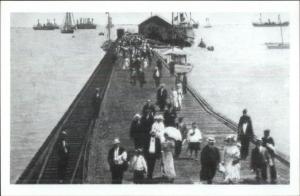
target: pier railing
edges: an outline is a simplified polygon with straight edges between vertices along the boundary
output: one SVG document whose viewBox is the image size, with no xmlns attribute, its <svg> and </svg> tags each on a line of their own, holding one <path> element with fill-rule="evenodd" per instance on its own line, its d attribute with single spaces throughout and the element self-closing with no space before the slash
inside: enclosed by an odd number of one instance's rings
<svg viewBox="0 0 300 196">
<path fill-rule="evenodd" d="M 75 98 L 69 107 L 35 155 L 17 181 L 16 184 L 35 184 L 42 183 L 53 184 L 58 183 L 57 174 L 57 161 L 58 159 L 56 151 L 58 138 L 64 129 L 71 127 L 70 133 L 68 133 L 67 140 L 70 147 L 70 153 L 65 183 L 83 183 L 86 176 L 90 139 L 94 125 L 94 110 L 92 102 L 95 94 L 95 88 L 100 87 L 100 95 L 102 99 L 106 91 L 108 83 L 110 79 L 113 66 L 113 46 L 105 55 L 84 86 Z"/>
<path fill-rule="evenodd" d="M 203 108 L 205 111 L 212 115 L 221 122 L 236 132 L 238 131 L 238 124 L 227 117 L 219 113 L 209 104 L 207 102 L 200 94 L 192 85 L 188 83 L 187 85 L 187 89 L 188 91 L 197 101 Z M 290 167 L 290 164 L 288 156 L 287 156 L 283 153 L 279 151 L 276 151 L 275 157 L 286 166 Z M 165 61 L 165 60 L 159 53 L 155 51 L 154 54 L 157 58 L 161 60 L 163 64 L 166 69 L 169 69 L 169 67 Z M 254 141 L 251 142 L 254 143 Z"/>
</svg>

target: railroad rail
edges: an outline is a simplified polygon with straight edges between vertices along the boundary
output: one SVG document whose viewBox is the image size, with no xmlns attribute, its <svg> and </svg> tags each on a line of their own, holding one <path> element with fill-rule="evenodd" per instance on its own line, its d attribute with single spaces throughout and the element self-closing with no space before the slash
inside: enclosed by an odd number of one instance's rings
<svg viewBox="0 0 300 196">
<path fill-rule="evenodd" d="M 78 94 L 62 117 L 33 158 L 17 181 L 16 184 L 54 184 L 58 183 L 57 174 L 57 162 L 58 158 L 57 151 L 57 142 L 61 132 L 66 129 L 68 134 L 66 139 L 70 149 L 68 165 L 66 172 L 65 183 L 71 184 L 76 183 L 83 183 L 86 176 L 89 141 L 94 125 L 94 114 L 93 99 L 95 95 L 95 88 L 99 88 L 101 96 L 101 104 L 107 88 L 113 68 L 114 60 L 114 44 L 107 52 L 84 86 Z"/>
<path fill-rule="evenodd" d="M 238 130 L 238 124 L 223 115 L 219 113 L 208 103 L 206 101 L 200 94 L 200 93 L 189 84 L 187 84 L 187 89 L 190 93 L 195 99 L 203 108 L 204 110 L 224 124 L 234 131 L 237 132 Z M 275 156 L 278 161 L 279 161 L 290 168 L 290 165 L 289 158 L 281 152 L 279 152 L 277 151 Z M 169 68 L 167 64 L 163 58 L 158 52 L 154 52 L 154 54 L 157 58 L 161 60 L 163 64 L 166 69 L 170 69 Z"/>
</svg>

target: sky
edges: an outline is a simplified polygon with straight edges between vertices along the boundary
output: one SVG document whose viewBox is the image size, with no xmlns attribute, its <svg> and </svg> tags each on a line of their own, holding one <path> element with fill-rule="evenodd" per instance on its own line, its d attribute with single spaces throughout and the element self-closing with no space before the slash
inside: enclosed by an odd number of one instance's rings
<svg viewBox="0 0 300 196">
<path fill-rule="evenodd" d="M 201 23 L 205 22 L 206 17 L 210 18 L 210 22 L 213 24 L 243 24 L 258 21 L 259 17 L 259 13 L 244 13 L 239 13 L 192 13 L 192 18 Z M 45 23 L 49 19 L 51 20 L 56 19 L 56 23 L 60 25 L 63 21 L 65 13 L 55 13 L 51 12 L 45 13 L 39 13 L 36 12 L 32 13 L 11 13 L 11 27 L 31 27 L 36 24 L 38 19 L 39 19 L 41 23 Z M 138 24 L 140 23 L 152 15 L 158 15 L 171 23 L 171 12 L 165 12 L 164 13 L 158 12 L 154 12 L 128 13 L 109 13 L 112 17 L 114 24 Z M 101 25 L 105 25 L 107 22 L 107 15 L 104 13 L 73 13 L 75 20 L 81 17 L 85 18 L 94 18 L 94 23 Z M 265 21 L 269 18 L 274 21 L 277 21 L 277 17 L 278 13 L 263 13 L 263 21 Z M 281 20 L 283 21 L 288 20 L 288 14 L 284 13 L 281 13 Z"/>
</svg>

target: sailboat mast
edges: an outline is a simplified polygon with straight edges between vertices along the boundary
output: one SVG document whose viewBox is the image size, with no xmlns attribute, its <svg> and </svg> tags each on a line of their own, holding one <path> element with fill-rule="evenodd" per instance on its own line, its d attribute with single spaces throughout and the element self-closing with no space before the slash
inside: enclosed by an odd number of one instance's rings
<svg viewBox="0 0 300 196">
<path fill-rule="evenodd" d="M 262 22 L 262 14 L 260 12 L 260 18 L 259 19 L 261 24 Z"/>
<path fill-rule="evenodd" d="M 107 26 L 108 32 L 108 40 L 110 40 L 110 32 L 111 34 L 110 30 L 111 26 L 110 21 L 110 17 L 109 12 L 107 12 L 108 18 L 108 22 Z"/>
<path fill-rule="evenodd" d="M 278 19 L 280 26 L 281 35 L 282 45 L 284 43 L 283 39 L 283 35 L 281 22 L 280 15 L 278 15 Z"/>
</svg>

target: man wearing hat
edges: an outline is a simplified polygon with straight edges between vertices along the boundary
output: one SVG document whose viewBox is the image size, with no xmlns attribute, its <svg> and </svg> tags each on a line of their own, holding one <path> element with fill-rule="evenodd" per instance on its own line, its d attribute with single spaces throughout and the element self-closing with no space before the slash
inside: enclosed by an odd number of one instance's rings
<svg viewBox="0 0 300 196">
<path fill-rule="evenodd" d="M 58 146 L 57 149 L 58 158 L 57 167 L 57 172 L 59 183 L 64 183 L 66 171 L 68 163 L 69 157 L 69 149 L 68 144 L 66 138 L 67 140 L 67 133 L 65 129 L 64 131 L 62 131 L 59 137 L 59 139 L 57 145 Z"/>
<path fill-rule="evenodd" d="M 154 116 L 156 112 L 155 107 L 151 102 L 151 101 L 149 98 L 143 107 L 142 112 L 143 116 L 146 115 L 150 114 L 150 115 Z"/>
<path fill-rule="evenodd" d="M 252 122 L 250 116 L 247 115 L 247 110 L 245 109 L 243 110 L 243 114 L 240 118 L 238 125 L 238 139 L 241 143 L 241 159 L 246 159 L 248 155 L 249 144 L 254 135 L 253 133 Z"/>
<path fill-rule="evenodd" d="M 94 103 L 93 101 L 94 113 L 94 118 L 97 119 L 99 114 L 100 106 L 101 103 L 100 90 L 101 89 L 97 88 L 95 90 Z"/>
<path fill-rule="evenodd" d="M 157 91 L 157 105 L 159 106 L 160 110 L 160 111 L 164 111 L 165 107 L 167 103 L 168 93 L 166 89 L 165 90 L 165 85 L 163 84 L 161 84 L 159 89 Z"/>
<path fill-rule="evenodd" d="M 158 137 L 157 139 L 155 132 L 151 132 L 150 135 L 149 140 L 145 143 L 147 144 L 145 150 L 145 157 L 147 162 L 148 170 L 147 177 L 150 181 L 153 177 L 153 173 L 155 166 L 156 160 L 160 158 L 161 156 L 161 143 L 159 139 Z"/>
<path fill-rule="evenodd" d="M 122 184 L 123 174 L 127 169 L 128 167 L 127 157 L 127 153 L 125 149 L 120 146 L 120 142 L 119 138 L 115 138 L 113 142 L 113 147 L 109 150 L 108 157 L 108 161 L 110 168 L 112 179 L 112 184 Z"/>
<path fill-rule="evenodd" d="M 213 137 L 209 137 L 207 140 L 208 144 L 204 147 L 201 153 L 201 163 L 200 180 L 205 181 L 207 181 L 207 184 L 212 184 L 212 180 L 214 177 L 220 161 L 220 155 L 219 150 L 218 148 L 214 146 L 215 140 Z"/>
<path fill-rule="evenodd" d="M 268 160 L 268 164 L 270 172 L 271 182 L 273 184 L 275 184 L 277 180 L 277 173 L 275 163 L 275 143 L 273 139 L 270 135 L 270 131 L 271 130 L 268 129 L 264 130 L 264 136 L 262 138 L 262 146 L 264 146 L 266 148 L 269 155 Z"/>
<path fill-rule="evenodd" d="M 130 138 L 133 140 L 135 148 L 141 148 L 143 146 L 144 134 L 146 133 L 144 133 L 141 121 L 141 117 L 138 113 L 134 115 L 133 120 L 130 127 Z"/>
</svg>

